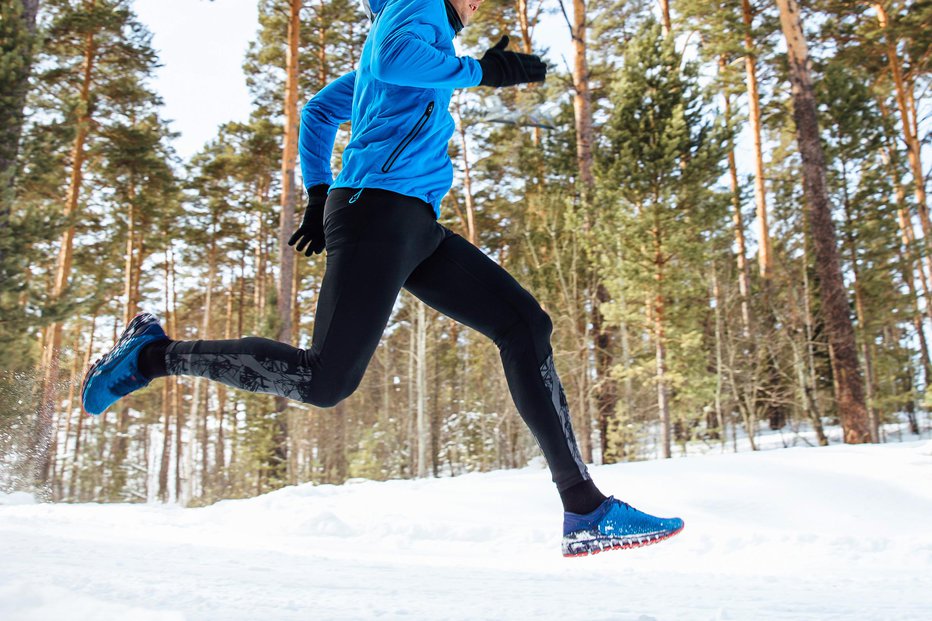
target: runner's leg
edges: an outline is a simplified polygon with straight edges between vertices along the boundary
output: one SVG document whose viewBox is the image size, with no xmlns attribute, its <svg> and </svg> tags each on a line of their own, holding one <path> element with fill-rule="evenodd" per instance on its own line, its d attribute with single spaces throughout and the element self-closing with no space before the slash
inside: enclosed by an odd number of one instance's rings
<svg viewBox="0 0 932 621">
<path fill-rule="evenodd" d="M 351 394 L 359 384 L 388 320 L 398 293 L 411 272 L 441 242 L 443 231 L 436 224 L 431 207 L 422 201 L 387 191 L 365 189 L 361 194 L 349 189 L 335 189 L 330 193 L 325 211 L 325 231 L 327 242 L 327 264 L 319 296 L 312 345 L 309 349 L 299 349 L 285 343 L 258 337 L 222 340 L 173 341 L 166 348 L 164 357 L 166 374 L 200 376 L 254 392 L 270 393 L 322 407 L 331 407 Z"/>
<path fill-rule="evenodd" d="M 436 250 L 415 269 L 403 286 L 430 306 L 492 339 L 499 349 L 508 385 L 518 410 L 538 442 L 549 464 L 554 481 L 561 492 L 590 479 L 574 437 L 565 396 L 555 369 L 550 341 L 552 322 L 537 301 L 505 270 L 463 238 L 445 230 L 446 237 Z"/>
</svg>

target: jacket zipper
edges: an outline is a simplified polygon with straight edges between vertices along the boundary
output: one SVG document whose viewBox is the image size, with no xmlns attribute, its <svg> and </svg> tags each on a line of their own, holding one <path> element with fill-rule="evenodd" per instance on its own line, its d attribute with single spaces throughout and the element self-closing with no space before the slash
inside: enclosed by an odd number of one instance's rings
<svg viewBox="0 0 932 621">
<path fill-rule="evenodd" d="M 398 158 L 407 147 L 416 137 L 428 120 L 432 113 L 434 106 L 434 101 L 428 103 L 424 112 L 412 129 L 408 133 L 405 137 L 395 148 L 391 153 L 380 170 L 384 173 L 388 173 Z"/>
</svg>

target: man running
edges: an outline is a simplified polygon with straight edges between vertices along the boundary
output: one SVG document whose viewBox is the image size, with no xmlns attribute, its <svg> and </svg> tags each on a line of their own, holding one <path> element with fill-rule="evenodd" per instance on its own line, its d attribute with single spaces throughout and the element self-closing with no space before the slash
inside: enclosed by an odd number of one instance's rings
<svg viewBox="0 0 932 621">
<path fill-rule="evenodd" d="M 402 287 L 431 307 L 492 339 L 499 349 L 507 382 L 517 409 L 540 445 L 565 508 L 562 554 L 572 556 L 651 544 L 675 535 L 684 527 L 681 518 L 655 518 L 600 492 L 591 479 L 574 437 L 564 391 L 556 372 L 550 341 L 552 322 L 532 295 L 503 269 L 474 246 L 438 223 L 440 201 L 452 186 L 453 168 L 446 149 L 455 127 L 448 109 L 453 89 L 479 86 L 503 87 L 545 80 L 546 66 L 538 56 L 507 51 L 506 36 L 480 58 L 456 57 L 452 41 L 484 0 L 362 0 L 372 23 L 356 70 L 333 81 L 308 102 L 302 113 L 300 155 L 308 201 L 302 224 L 288 243 L 309 255 L 327 250 L 326 268 L 319 296 L 311 348 L 305 349 L 259 337 L 224 340 L 173 341 L 167 337 L 154 316 L 145 313 L 134 318 L 114 347 L 87 372 L 82 393 L 84 408 L 94 415 L 158 377 L 169 375 L 200 376 L 249 391 L 269 393 L 321 407 L 332 407 L 356 391 Z M 343 167 L 334 181 L 329 162 L 338 125 L 352 119 L 352 136 L 342 156 Z"/>
</svg>

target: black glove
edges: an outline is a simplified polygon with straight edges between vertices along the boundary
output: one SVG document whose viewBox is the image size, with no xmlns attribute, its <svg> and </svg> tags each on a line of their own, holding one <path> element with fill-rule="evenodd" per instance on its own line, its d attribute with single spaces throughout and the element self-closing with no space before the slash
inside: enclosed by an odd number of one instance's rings
<svg viewBox="0 0 932 621">
<path fill-rule="evenodd" d="M 544 82 L 547 69 L 546 64 L 542 62 L 539 56 L 505 51 L 510 39 L 505 34 L 495 46 L 487 50 L 482 58 L 478 60 L 483 72 L 480 85 L 498 87 L 534 82 Z"/>
<path fill-rule="evenodd" d="M 319 184 L 307 189 L 308 199 L 302 223 L 287 243 L 294 247 L 297 241 L 296 252 L 303 252 L 307 246 L 305 254 L 309 257 L 313 254 L 319 254 L 325 249 L 325 239 L 323 227 L 323 217 L 325 204 L 329 187 L 327 184 Z"/>
</svg>

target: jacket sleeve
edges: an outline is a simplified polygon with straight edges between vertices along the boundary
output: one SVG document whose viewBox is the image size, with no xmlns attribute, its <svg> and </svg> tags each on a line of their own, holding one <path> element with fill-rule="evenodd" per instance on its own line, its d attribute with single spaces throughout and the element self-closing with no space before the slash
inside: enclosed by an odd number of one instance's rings
<svg viewBox="0 0 932 621">
<path fill-rule="evenodd" d="M 372 33 L 375 37 L 372 71 L 376 79 L 399 85 L 426 88 L 464 88 L 478 85 L 482 77 L 482 70 L 477 60 L 470 57 L 458 57 L 445 54 L 431 44 L 438 31 L 442 31 L 446 25 L 441 3 L 432 3 L 422 0 L 394 0 L 387 3 L 378 16 L 379 23 Z"/>
<path fill-rule="evenodd" d="M 344 75 L 329 84 L 308 101 L 302 110 L 299 134 L 299 146 L 300 162 L 304 185 L 308 188 L 320 184 L 333 184 L 333 178 L 330 162 L 337 130 L 340 124 L 350 120 L 351 114 L 356 74 L 355 70 Z"/>
</svg>

